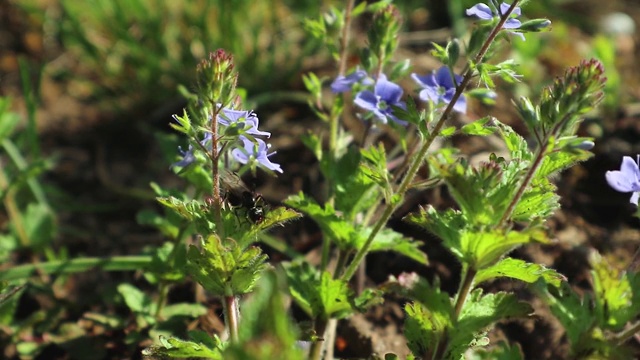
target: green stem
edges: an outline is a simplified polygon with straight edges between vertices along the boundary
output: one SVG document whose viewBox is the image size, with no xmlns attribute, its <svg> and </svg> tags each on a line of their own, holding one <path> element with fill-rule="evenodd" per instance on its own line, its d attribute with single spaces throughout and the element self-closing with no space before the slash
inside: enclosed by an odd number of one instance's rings
<svg viewBox="0 0 640 360">
<path fill-rule="evenodd" d="M 163 280 L 160 284 L 159 294 L 157 302 L 156 311 L 154 316 L 157 320 L 159 318 L 168 296 L 169 288 L 169 284 L 168 282 Z"/>
<path fill-rule="evenodd" d="M 618 346 L 622 345 L 628 340 L 632 337 L 640 332 L 640 321 L 637 322 L 627 329 L 612 337 L 612 339 L 611 339 L 614 344 Z"/>
<path fill-rule="evenodd" d="M 352 17 L 351 15 L 355 0 L 349 0 L 346 6 L 345 13 L 344 25 L 342 29 L 342 34 L 340 42 L 340 53 L 338 67 L 338 71 L 339 75 L 343 75 L 346 70 L 348 51 L 348 46 Z M 330 158 L 328 163 L 334 164 L 336 159 L 340 116 L 334 112 L 332 107 L 329 120 L 329 142 L 327 154 Z M 329 261 L 332 238 L 325 236 L 322 243 L 322 254 L 320 268 L 321 272 L 325 270 Z M 333 185 L 330 178 L 328 179 L 327 186 L 328 191 L 327 196 L 329 204 L 333 204 Z M 338 101 L 337 99 L 333 101 Z"/>
<path fill-rule="evenodd" d="M 0 272 L 0 281 L 7 281 L 25 279 L 40 273 L 57 275 L 83 272 L 94 269 L 99 269 L 103 271 L 135 271 L 140 270 L 151 264 L 152 260 L 152 256 L 113 256 L 115 257 L 95 258 L 81 258 L 22 265 L 13 267 Z"/>
<path fill-rule="evenodd" d="M 320 339 L 318 339 L 312 343 L 309 354 L 309 360 L 322 360 L 322 350 L 325 343 L 324 335 L 326 330 L 327 320 L 317 320 L 315 325 L 315 329 L 316 335 Z"/>
<path fill-rule="evenodd" d="M 237 297 L 233 295 L 225 296 L 224 295 L 223 306 L 225 321 L 229 334 L 230 341 L 233 343 L 237 343 L 238 339 L 238 315 L 239 313 Z"/>
<path fill-rule="evenodd" d="M 472 267 L 468 267 L 463 273 L 461 280 L 460 286 L 458 291 L 454 309 L 456 318 L 459 316 L 468 295 L 473 286 L 475 276 L 478 272 Z"/>
</svg>

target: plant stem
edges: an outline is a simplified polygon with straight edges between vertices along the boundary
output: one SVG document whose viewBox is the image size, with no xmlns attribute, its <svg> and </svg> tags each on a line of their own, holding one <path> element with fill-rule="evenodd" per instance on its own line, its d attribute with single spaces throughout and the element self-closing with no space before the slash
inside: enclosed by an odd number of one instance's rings
<svg viewBox="0 0 640 360">
<path fill-rule="evenodd" d="M 213 100 L 212 103 L 213 108 L 211 116 L 211 129 L 212 137 L 211 135 L 212 147 L 211 151 L 212 173 L 213 186 L 212 190 L 213 206 L 214 221 L 216 225 L 216 231 L 220 238 L 224 240 L 224 227 L 222 223 L 222 199 L 220 189 L 219 164 L 218 139 L 218 125 L 217 116 L 222 109 L 222 105 L 218 106 Z"/>
<path fill-rule="evenodd" d="M 155 319 L 159 319 L 161 313 L 166 301 L 168 295 L 169 287 L 169 283 L 165 280 L 161 281 L 160 286 L 158 300 L 156 304 L 156 311 L 154 315 Z"/>
<path fill-rule="evenodd" d="M 474 279 L 477 272 L 474 267 L 468 267 L 464 272 L 461 281 L 460 286 L 458 291 L 454 309 L 456 318 L 459 316 L 468 295 L 473 285 Z"/>
<path fill-rule="evenodd" d="M 238 340 L 238 317 L 239 311 L 238 306 L 237 297 L 233 295 L 224 295 L 223 308 L 226 326 L 229 334 L 229 338 L 231 342 L 236 343 Z"/>
<path fill-rule="evenodd" d="M 355 0 L 349 0 L 346 6 L 344 24 L 340 41 L 340 54 L 338 62 L 338 74 L 343 76 L 346 70 L 348 52 L 348 46 L 352 16 L 351 15 Z M 327 154 L 330 158 L 329 164 L 335 164 L 335 160 L 337 156 L 337 148 L 339 128 L 339 114 L 334 112 L 332 107 L 329 120 L 329 141 Z M 322 254 L 320 268 L 321 272 L 325 270 L 329 261 L 332 238 L 325 236 L 322 243 Z M 333 185 L 330 178 L 328 179 L 327 186 L 327 193 L 328 203 L 333 204 Z M 334 101 L 338 101 L 337 97 Z"/>
<path fill-rule="evenodd" d="M 314 330 L 319 339 L 318 339 L 312 343 L 309 354 L 309 360 L 322 360 L 322 354 L 323 346 L 325 346 L 325 341 L 324 337 L 328 321 L 323 319 L 317 319 Z"/>
<path fill-rule="evenodd" d="M 627 329 L 612 337 L 611 339 L 615 345 L 619 346 L 623 344 L 632 337 L 640 332 L 640 321 L 637 322 Z"/>
</svg>

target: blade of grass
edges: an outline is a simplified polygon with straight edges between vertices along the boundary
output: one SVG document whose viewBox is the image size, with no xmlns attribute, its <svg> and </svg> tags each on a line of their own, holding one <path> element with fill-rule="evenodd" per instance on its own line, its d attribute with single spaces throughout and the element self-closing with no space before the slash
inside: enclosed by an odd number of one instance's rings
<svg viewBox="0 0 640 360">
<path fill-rule="evenodd" d="M 104 271 L 132 271 L 139 270 L 150 264 L 152 260 L 152 256 L 112 256 L 114 257 L 94 258 L 79 258 L 61 261 L 54 261 L 35 264 L 28 264 L 16 266 L 5 270 L 0 271 L 0 281 L 5 281 L 25 279 L 40 273 L 52 275 L 61 274 L 68 274 L 87 271 L 93 269 L 98 269 Z"/>
</svg>

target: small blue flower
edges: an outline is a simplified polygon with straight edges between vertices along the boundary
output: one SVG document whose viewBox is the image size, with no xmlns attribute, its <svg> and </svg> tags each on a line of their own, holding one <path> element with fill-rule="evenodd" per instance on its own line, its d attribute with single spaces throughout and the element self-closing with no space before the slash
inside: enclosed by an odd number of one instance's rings
<svg viewBox="0 0 640 360">
<path fill-rule="evenodd" d="M 240 137 L 244 147 L 232 150 L 233 157 L 239 162 L 243 164 L 256 164 L 272 171 L 283 172 L 280 165 L 270 161 L 269 157 L 277 153 L 275 152 L 267 153 L 269 146 L 262 140 L 258 138 L 254 138 L 255 142 L 243 136 Z"/>
<path fill-rule="evenodd" d="M 271 134 L 268 132 L 258 130 L 259 121 L 257 115 L 252 111 L 238 110 L 228 109 L 224 108 L 218 116 L 218 123 L 224 126 L 232 126 L 230 125 L 245 122 L 244 129 L 246 134 L 257 136 L 263 136 L 270 137 Z"/>
<path fill-rule="evenodd" d="M 429 101 L 435 104 L 444 103 L 450 103 L 456 91 L 456 84 L 459 84 L 463 80 L 462 76 L 452 74 L 448 66 L 442 66 L 436 71 L 426 75 L 422 76 L 414 73 L 410 76 L 423 88 L 418 95 L 422 101 Z M 465 97 L 461 95 L 456 102 L 453 108 L 455 112 L 466 113 L 466 108 L 467 106 Z"/>
<path fill-rule="evenodd" d="M 365 90 L 358 93 L 353 101 L 357 106 L 365 110 L 370 111 L 377 120 L 383 123 L 387 124 L 387 117 L 392 119 L 395 122 L 402 125 L 406 125 L 408 123 L 398 119 L 393 113 L 392 106 L 397 106 L 402 108 L 406 108 L 405 102 L 400 101 L 403 91 L 400 86 L 392 82 L 388 81 L 384 74 L 381 73 L 375 85 L 374 91 Z"/>
<path fill-rule="evenodd" d="M 469 16 L 474 16 L 482 20 L 491 20 L 495 17 L 499 17 L 503 14 L 507 12 L 511 5 L 503 2 L 500 6 L 499 11 L 493 11 L 488 5 L 481 3 L 474 6 L 466 10 L 466 14 Z M 521 23 L 518 19 L 510 18 L 506 20 L 503 26 L 503 29 L 517 29 L 521 27 Z M 521 16 L 521 11 L 520 7 L 516 7 L 511 14 L 511 16 Z M 511 33 L 518 36 L 523 40 L 525 40 L 524 34 L 517 32 L 511 31 Z"/>
<path fill-rule="evenodd" d="M 179 167 L 184 168 L 193 163 L 196 159 L 194 154 L 193 147 L 194 146 L 190 145 L 186 151 L 182 149 L 182 147 L 178 147 L 180 154 L 183 158 L 179 161 L 172 164 L 171 168 L 175 167 Z"/>
<path fill-rule="evenodd" d="M 622 192 L 631 192 L 633 193 L 631 197 L 630 202 L 637 205 L 640 197 L 640 170 L 639 166 L 640 160 L 640 154 L 638 157 L 638 162 L 635 162 L 630 156 L 624 156 L 621 166 L 620 171 L 607 171 L 605 175 L 607 181 L 610 186 L 617 191 Z"/>
<path fill-rule="evenodd" d="M 352 87 L 355 83 L 359 82 L 367 77 L 366 71 L 362 70 L 357 70 L 352 73 L 346 76 L 340 75 L 333 81 L 330 87 L 333 93 L 340 93 L 350 91 Z"/>
</svg>

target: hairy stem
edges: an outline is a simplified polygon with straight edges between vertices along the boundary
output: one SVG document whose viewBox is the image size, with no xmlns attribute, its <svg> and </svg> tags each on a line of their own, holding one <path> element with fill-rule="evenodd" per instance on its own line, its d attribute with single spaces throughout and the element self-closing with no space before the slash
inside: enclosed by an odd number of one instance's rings
<svg viewBox="0 0 640 360">
<path fill-rule="evenodd" d="M 239 315 L 238 302 L 237 297 L 233 295 L 225 295 L 223 301 L 223 308 L 226 326 L 229 334 L 229 338 L 231 342 L 238 342 L 238 313 Z"/>
<path fill-rule="evenodd" d="M 340 41 L 340 53 L 338 63 L 338 74 L 343 76 L 346 70 L 348 54 L 348 45 L 350 33 L 350 29 L 352 18 L 352 10 L 354 6 L 355 0 L 349 0 L 346 6 L 344 24 Z M 334 164 L 336 158 L 340 118 L 338 114 L 331 110 L 329 121 L 329 148 L 327 153 L 330 158 L 330 163 Z M 322 243 L 322 254 L 320 268 L 323 272 L 329 261 L 332 238 L 325 236 Z M 327 186 L 328 191 L 327 195 L 329 204 L 333 204 L 333 187 L 330 179 L 328 179 Z M 339 101 L 337 99 L 333 101 Z"/>
<path fill-rule="evenodd" d="M 322 354 L 323 346 L 325 346 L 325 341 L 324 337 L 327 325 L 327 320 L 317 319 L 314 328 L 316 335 L 319 338 L 313 342 L 310 349 L 309 356 L 309 360 L 322 360 Z"/>
</svg>

